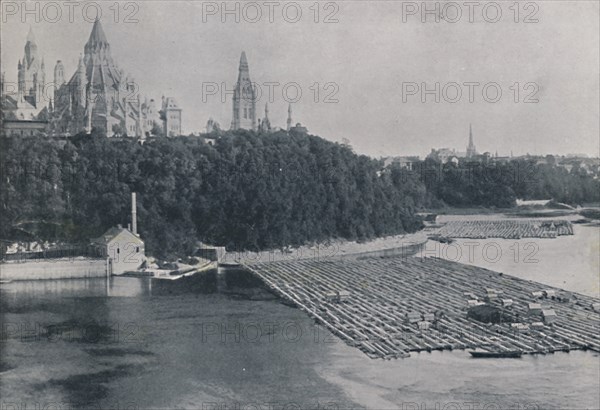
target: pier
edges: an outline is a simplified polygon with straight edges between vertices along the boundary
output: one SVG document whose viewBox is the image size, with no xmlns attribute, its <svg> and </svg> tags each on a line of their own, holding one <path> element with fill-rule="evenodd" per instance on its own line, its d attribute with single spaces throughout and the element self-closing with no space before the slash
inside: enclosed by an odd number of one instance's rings
<svg viewBox="0 0 600 410">
<path fill-rule="evenodd" d="M 538 283 L 508 276 L 485 269 L 436 258 L 398 257 L 389 259 L 375 258 L 356 260 L 304 260 L 261 263 L 245 266 L 274 293 L 305 312 L 350 346 L 356 347 L 372 358 L 389 359 L 407 357 L 413 352 L 475 348 L 489 346 L 498 351 L 520 350 L 525 354 L 542 354 L 580 349 L 600 352 L 600 313 L 596 310 L 599 300 L 588 296 L 569 293 Z M 484 306 L 510 319 L 491 324 L 472 318 L 471 312 L 479 306 Z M 537 304 L 541 308 L 530 310 L 530 304 Z"/>
</svg>

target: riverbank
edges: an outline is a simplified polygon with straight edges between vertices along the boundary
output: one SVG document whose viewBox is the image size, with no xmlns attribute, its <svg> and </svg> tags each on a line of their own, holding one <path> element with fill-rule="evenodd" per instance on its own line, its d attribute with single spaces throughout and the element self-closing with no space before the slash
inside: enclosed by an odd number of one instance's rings
<svg viewBox="0 0 600 410">
<path fill-rule="evenodd" d="M 30 280 L 44 280 L 105 277 L 108 275 L 108 263 L 106 259 L 97 259 L 81 257 L 75 257 L 71 258 L 45 259 L 29 259 L 23 260 L 7 261 L 0 263 L 0 280 L 5 281 Z"/>
<path fill-rule="evenodd" d="M 317 260 L 355 258 L 369 256 L 409 256 L 418 252 L 428 239 L 428 232 L 424 231 L 414 233 L 383 237 L 364 242 L 351 241 L 334 239 L 325 244 L 306 245 L 298 247 L 257 252 L 246 251 L 242 252 L 227 252 L 221 261 L 225 264 L 249 264 L 269 262 L 300 260 Z"/>
</svg>

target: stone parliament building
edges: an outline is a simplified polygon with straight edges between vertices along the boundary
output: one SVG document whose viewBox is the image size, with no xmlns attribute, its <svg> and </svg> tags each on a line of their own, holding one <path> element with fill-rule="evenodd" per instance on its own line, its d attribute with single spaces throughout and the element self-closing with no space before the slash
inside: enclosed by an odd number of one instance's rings
<svg viewBox="0 0 600 410">
<path fill-rule="evenodd" d="M 2 133 L 8 136 L 32 136 L 36 135 L 67 136 L 84 132 L 89 133 L 95 129 L 109 136 L 145 138 L 152 135 L 181 136 L 182 110 L 173 97 L 163 97 L 158 107 L 154 100 L 141 97 L 138 85 L 118 67 L 112 57 L 109 43 L 98 18 L 94 24 L 75 72 L 68 78 L 64 64 L 59 60 L 54 67 L 54 83 L 46 82 L 44 60 L 40 59 L 35 37 L 31 29 L 28 35 L 23 59 L 18 62 L 18 90 L 9 89 L 3 73 L 1 80 Z"/>
</svg>

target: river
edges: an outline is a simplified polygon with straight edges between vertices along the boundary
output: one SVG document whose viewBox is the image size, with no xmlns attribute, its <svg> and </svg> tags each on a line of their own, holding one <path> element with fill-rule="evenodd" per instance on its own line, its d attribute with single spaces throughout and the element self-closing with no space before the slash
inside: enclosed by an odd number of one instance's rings
<svg viewBox="0 0 600 410">
<path fill-rule="evenodd" d="M 0 399 L 3 409 L 34 410 L 80 408 L 101 409 L 291 409 L 304 408 L 327 409 L 361 408 L 378 409 L 595 409 L 600 408 L 600 356 L 595 353 L 578 351 L 541 356 L 526 356 L 520 359 L 472 359 L 463 351 L 412 354 L 411 358 L 388 361 L 372 360 L 356 349 L 346 345 L 312 322 L 305 314 L 276 300 L 248 300 L 235 295 L 181 290 L 173 294 L 158 292 L 149 279 L 114 277 L 109 279 L 65 280 L 14 282 L 0 287 L 2 332 L 0 362 Z M 590 293 L 588 287 L 593 278 L 587 273 L 588 260 L 573 266 L 577 258 L 565 255 L 585 253 L 600 228 L 577 226 L 575 237 L 544 241 L 539 246 L 536 265 L 504 261 L 486 267 L 553 285 Z M 482 258 L 471 263 L 490 263 Z"/>
</svg>

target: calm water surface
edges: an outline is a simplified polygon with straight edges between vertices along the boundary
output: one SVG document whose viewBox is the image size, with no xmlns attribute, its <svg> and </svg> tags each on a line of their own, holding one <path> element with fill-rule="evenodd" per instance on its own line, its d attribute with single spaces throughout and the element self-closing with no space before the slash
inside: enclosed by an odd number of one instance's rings
<svg viewBox="0 0 600 410">
<path fill-rule="evenodd" d="M 18 409 L 95 408 L 234 409 L 356 408 L 383 409 L 512 409 L 545 408 L 600 409 L 600 355 L 588 351 L 509 359 L 474 360 L 464 351 L 413 354 L 409 359 L 389 361 L 372 360 L 356 349 L 347 346 L 313 323 L 300 311 L 273 300 L 248 300 L 224 294 L 205 294 L 183 290 L 171 295 L 152 287 L 148 279 L 118 277 L 109 279 L 14 282 L 0 287 L 2 333 L 0 361 L 0 398 L 3 410 L 18 402 Z M 555 280 L 551 272 L 578 272 L 564 269 L 557 260 L 572 261 L 566 258 L 558 258 L 550 264 L 554 269 L 541 276 L 539 267 L 519 271 L 519 275 L 553 284 L 560 279 L 577 291 L 580 280 L 563 276 Z"/>
</svg>

